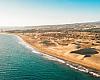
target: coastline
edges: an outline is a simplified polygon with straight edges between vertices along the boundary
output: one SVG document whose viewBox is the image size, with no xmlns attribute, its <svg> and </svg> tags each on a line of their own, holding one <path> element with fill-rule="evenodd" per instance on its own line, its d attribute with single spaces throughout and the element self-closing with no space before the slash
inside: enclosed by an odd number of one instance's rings
<svg viewBox="0 0 100 80">
<path fill-rule="evenodd" d="M 91 69 L 93 68 L 85 67 L 82 65 L 76 63 L 70 62 L 72 61 L 64 60 L 64 59 L 59 57 L 55 55 L 54 56 L 49 54 L 50 53 L 45 53 L 45 52 L 40 50 L 36 47 L 32 45 L 21 37 L 21 36 L 16 34 L 2 33 L 5 34 L 12 35 L 18 38 L 19 42 L 18 43 L 22 45 L 23 45 L 31 50 L 32 50 L 33 53 L 36 53 L 42 56 L 43 57 L 49 59 L 47 60 L 51 60 L 59 62 L 69 67 L 82 72 L 87 73 L 94 76 L 95 77 L 100 77 L 100 74 L 98 74 L 97 70 Z"/>
<path fill-rule="evenodd" d="M 61 63 L 69 67 L 82 72 L 87 73 L 94 76 L 95 77 L 100 77 L 100 73 L 98 73 L 98 71 L 88 67 L 86 67 L 82 65 L 76 63 L 70 62 L 72 61 L 65 60 L 56 56 L 51 55 L 44 52 L 40 50 L 34 46 L 30 44 L 26 41 L 20 36 L 15 34 L 16 37 L 20 40 L 19 44 L 21 44 L 32 50 L 32 52 L 40 55 L 43 57 L 48 59 L 49 60 L 56 61 Z"/>
</svg>

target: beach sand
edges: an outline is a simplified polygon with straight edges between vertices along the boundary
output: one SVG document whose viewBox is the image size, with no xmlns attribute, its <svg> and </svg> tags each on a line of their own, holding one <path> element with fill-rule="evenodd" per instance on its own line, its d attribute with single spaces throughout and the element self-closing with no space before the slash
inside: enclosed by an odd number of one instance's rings
<svg viewBox="0 0 100 80">
<path fill-rule="evenodd" d="M 56 61 L 64 64 L 70 67 L 83 72 L 88 73 L 96 77 L 100 77 L 100 63 L 99 65 L 100 61 L 100 53 L 92 56 L 93 57 L 82 59 L 84 57 L 81 55 L 75 54 L 71 54 L 70 51 L 75 50 L 76 50 L 75 45 L 73 44 L 71 44 L 66 47 L 61 46 L 55 47 L 48 47 L 44 46 L 39 43 L 38 42 L 36 39 L 32 39 L 31 37 L 24 35 L 20 34 L 16 34 L 2 33 L 4 34 L 16 36 L 19 40 L 19 41 L 18 43 L 23 45 L 32 50 L 32 52 L 39 54 L 44 57 L 50 60 Z"/>
<path fill-rule="evenodd" d="M 73 50 L 77 50 L 75 49 L 75 45 L 73 44 L 68 45 L 67 47 L 60 46 L 56 47 L 48 47 L 44 46 L 39 43 L 38 42 L 37 40 L 33 39 L 30 37 L 23 35 L 17 35 L 19 36 L 26 42 L 31 45 L 32 45 L 33 48 L 40 52 L 51 55 L 52 56 L 65 60 L 71 61 L 71 62 L 79 64 L 93 69 L 96 70 L 98 70 L 99 72 L 100 68 L 100 53 L 98 54 L 96 54 L 90 57 L 82 59 L 83 57 L 83 55 L 75 54 L 73 54 L 69 53 Z"/>
</svg>

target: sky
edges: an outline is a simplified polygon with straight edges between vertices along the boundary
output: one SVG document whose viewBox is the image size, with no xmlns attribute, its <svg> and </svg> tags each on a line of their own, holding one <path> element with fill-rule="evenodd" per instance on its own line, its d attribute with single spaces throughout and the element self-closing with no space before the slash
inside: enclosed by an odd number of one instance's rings
<svg viewBox="0 0 100 80">
<path fill-rule="evenodd" d="M 0 0 L 0 25 L 1 27 L 8 26 L 27 26 L 44 25 L 61 24 L 67 24 L 74 23 L 87 22 L 100 21 L 100 0 Z"/>
</svg>

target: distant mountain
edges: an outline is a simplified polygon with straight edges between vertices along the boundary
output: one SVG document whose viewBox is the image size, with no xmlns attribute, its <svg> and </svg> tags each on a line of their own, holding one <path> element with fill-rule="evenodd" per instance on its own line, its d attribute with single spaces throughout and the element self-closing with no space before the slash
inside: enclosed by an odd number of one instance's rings
<svg viewBox="0 0 100 80">
<path fill-rule="evenodd" d="M 96 22 L 93 22 L 81 23 L 67 24 L 63 24 L 59 25 L 61 24 L 57 25 L 48 25 L 34 26 L 30 26 L 16 27 L 11 27 L 9 28 L 5 27 L 7 28 L 2 28 L 2 30 L 25 30 L 30 29 L 28 30 L 33 29 L 40 30 L 38 29 L 48 30 L 53 29 L 51 30 L 56 29 L 64 29 L 62 30 L 66 29 L 70 29 L 81 30 L 85 30 L 97 28 L 100 28 L 100 21 Z"/>
<path fill-rule="evenodd" d="M 81 23 L 68 24 L 54 25 L 48 25 L 34 26 L 30 26 L 24 28 L 38 28 L 36 29 L 43 28 L 95 28 L 93 27 L 98 28 L 100 28 L 100 21 L 96 22 L 93 22 Z"/>
</svg>

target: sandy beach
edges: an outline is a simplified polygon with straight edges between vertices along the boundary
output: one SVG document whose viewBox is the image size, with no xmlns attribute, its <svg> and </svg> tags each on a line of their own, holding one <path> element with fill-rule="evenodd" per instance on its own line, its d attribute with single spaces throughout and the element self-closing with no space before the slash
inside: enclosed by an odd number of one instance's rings
<svg viewBox="0 0 100 80">
<path fill-rule="evenodd" d="M 86 58 L 83 60 L 81 59 L 82 55 L 71 54 L 69 53 L 71 50 L 75 50 L 74 46 L 75 48 L 75 45 L 71 44 L 73 45 L 70 45 L 66 48 L 67 47 L 63 48 L 65 47 L 60 47 L 61 50 L 62 48 L 62 51 L 56 48 L 50 47 L 45 47 L 37 42 L 37 40 L 30 39 L 32 38 L 27 36 L 21 35 L 16 34 L 19 35 L 16 37 L 20 37 L 19 38 L 22 42 L 24 39 L 25 43 L 25 44 L 29 44 L 29 46 L 28 47 L 32 49 L 35 49 L 33 51 L 37 50 L 35 51 L 38 52 L 39 54 L 39 52 L 50 55 L 51 56 L 58 58 L 62 60 L 61 62 L 64 63 L 66 63 L 62 61 L 67 61 L 77 64 L 81 65 L 87 68 L 91 70 L 92 68 L 94 72 L 95 70 L 98 74 L 100 71 L 100 65 L 98 60 L 94 60 L 95 56 L 94 58 L 95 55 L 91 57 L 93 58 Z M 91 74 L 95 76 L 99 76 L 99 75 L 92 72 L 89 73 Z M 73 66 L 69 66 L 75 69 L 77 69 L 77 67 Z M 80 71 L 87 72 L 88 74 L 88 71 L 86 71 L 87 69 L 85 71 L 80 69 L 79 68 Z M 63 50 L 68 49 L 67 50 L 67 52 Z M 54 58 L 51 59 L 54 60 Z M 100 54 L 96 54 L 99 55 L 100 55 Z M 68 65 L 67 63 L 66 65 Z M 32 47 L 34 48 L 31 48 Z"/>
</svg>

